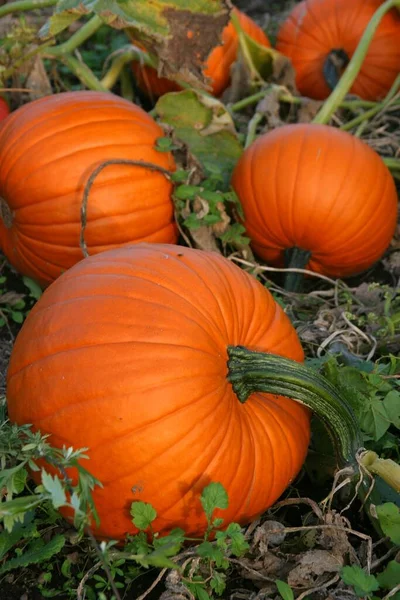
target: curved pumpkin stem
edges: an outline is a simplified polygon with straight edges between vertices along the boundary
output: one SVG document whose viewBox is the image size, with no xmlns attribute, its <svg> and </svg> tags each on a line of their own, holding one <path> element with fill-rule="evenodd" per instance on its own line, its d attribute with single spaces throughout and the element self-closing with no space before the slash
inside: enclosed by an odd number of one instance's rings
<svg viewBox="0 0 400 600">
<path fill-rule="evenodd" d="M 400 494 L 400 465 L 389 459 L 382 459 L 374 451 L 366 451 L 361 454 L 359 461 L 369 472 L 377 475 Z"/>
<path fill-rule="evenodd" d="M 80 247 L 85 258 L 89 256 L 88 250 L 84 235 L 87 223 L 87 208 L 89 196 L 92 186 L 97 176 L 107 167 L 111 165 L 122 165 L 137 166 L 161 173 L 170 180 L 172 173 L 166 169 L 153 163 L 138 160 L 120 159 L 110 159 L 100 164 L 91 174 L 85 186 L 81 208 L 81 220 Z"/>
<path fill-rule="evenodd" d="M 228 348 L 228 378 L 240 402 L 244 403 L 251 394 L 257 392 L 276 394 L 288 397 L 306 406 L 323 421 L 333 441 L 336 450 L 338 462 L 343 466 L 349 465 L 357 468 L 357 454 L 362 445 L 362 435 L 357 421 L 352 409 L 336 390 L 334 386 L 321 375 L 304 365 L 295 361 L 272 354 L 251 351 L 246 348 L 237 346 Z"/>
</svg>

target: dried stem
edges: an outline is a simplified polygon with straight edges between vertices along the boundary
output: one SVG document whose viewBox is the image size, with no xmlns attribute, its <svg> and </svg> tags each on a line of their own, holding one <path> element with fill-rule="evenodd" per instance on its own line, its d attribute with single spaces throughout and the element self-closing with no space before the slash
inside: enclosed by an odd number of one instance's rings
<svg viewBox="0 0 400 600">
<path fill-rule="evenodd" d="M 153 163 L 138 160 L 120 159 L 110 159 L 100 164 L 91 174 L 85 186 L 81 208 L 81 220 L 80 247 L 85 258 L 89 256 L 88 250 L 84 235 L 87 223 L 87 210 L 89 195 L 95 180 L 100 173 L 107 167 L 113 165 L 123 165 L 140 167 L 161 173 L 166 177 L 170 179 L 172 173 L 166 169 Z"/>
<path fill-rule="evenodd" d="M 157 577 L 146 591 L 135 600 L 144 600 L 148 595 L 158 584 L 167 572 L 168 570 L 167 568 L 163 568 Z"/>
<path fill-rule="evenodd" d="M 384 597 L 382 600 L 388 600 L 396 595 L 400 590 L 400 583 L 394 588 L 386 595 Z"/>
<path fill-rule="evenodd" d="M 102 561 L 99 561 L 88 570 L 83 577 L 80 582 L 76 591 L 77 593 L 77 600 L 84 600 L 84 587 L 86 583 L 98 570 L 102 565 Z"/>
<path fill-rule="evenodd" d="M 333 578 L 326 582 L 325 583 L 313 588 L 311 588 L 301 593 L 297 598 L 297 600 L 302 600 L 306 598 L 311 594 L 317 592 L 322 591 L 326 589 L 337 582 L 340 578 L 338 574 L 333 577 Z"/>
</svg>

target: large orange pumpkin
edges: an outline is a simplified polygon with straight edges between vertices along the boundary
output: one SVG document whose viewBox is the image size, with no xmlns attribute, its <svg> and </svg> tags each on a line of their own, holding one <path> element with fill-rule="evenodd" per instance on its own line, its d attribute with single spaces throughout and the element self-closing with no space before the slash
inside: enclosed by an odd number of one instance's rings
<svg viewBox="0 0 400 600">
<path fill-rule="evenodd" d="M 219 96 L 228 87 L 230 80 L 230 70 L 237 57 L 239 44 L 238 36 L 234 27 L 231 21 L 222 31 L 222 44 L 214 48 L 208 57 L 206 66 L 204 70 L 204 75 L 211 79 L 210 84 L 212 88 L 212 95 Z M 150 96 L 158 97 L 168 92 L 179 91 L 181 88 L 176 82 L 165 78 L 158 77 L 156 70 L 152 68 L 143 66 L 137 62 L 133 62 L 132 68 L 139 87 Z M 235 9 L 233 9 L 238 18 L 243 31 L 259 44 L 266 47 L 270 47 L 270 43 L 267 37 L 261 28 L 250 18 L 245 14 Z"/>
<path fill-rule="evenodd" d="M 94 170 L 107 160 L 116 159 L 145 161 L 170 170 L 174 170 L 174 162 L 170 153 L 160 153 L 154 147 L 156 140 L 163 135 L 162 129 L 140 108 L 123 99 L 108 93 L 80 91 L 64 93 L 43 98 L 22 107 L 7 118 L 0 130 L 0 191 L 1 205 L 0 238 L 3 251 L 13 266 L 21 272 L 47 285 L 64 271 L 84 257 L 80 247 L 81 209 L 85 186 Z M 85 238 L 90 255 L 121 245 L 141 241 L 175 243 L 177 236 L 171 192 L 171 184 L 164 174 L 140 166 L 112 165 L 105 168 L 95 179 L 88 200 Z"/>
<path fill-rule="evenodd" d="M 223 483 L 229 495 L 229 508 L 221 513 L 227 525 L 230 521 L 249 522 L 273 503 L 298 473 L 306 454 L 309 438 L 309 410 L 293 401 L 276 395 L 253 393 L 243 405 L 228 380 L 228 347 L 240 345 L 303 361 L 303 352 L 296 334 L 284 312 L 260 283 L 218 254 L 170 245 L 140 244 L 107 252 L 82 260 L 49 287 L 29 315 L 16 340 L 9 367 L 7 395 L 9 415 L 12 422 L 33 424 L 35 430 L 50 434 L 49 442 L 56 446 L 89 447 L 84 466 L 103 483 L 104 488 L 95 488 L 94 499 L 101 521 L 96 536 L 122 539 L 127 532 L 135 533 L 128 510 L 135 499 L 151 503 L 158 513 L 153 530 L 164 533 L 174 527 L 182 527 L 189 535 L 203 535 L 207 525 L 199 498 L 202 489 L 213 480 Z"/>
<path fill-rule="evenodd" d="M 280 29 L 277 40 L 277 49 L 291 59 L 296 72 L 296 84 L 301 94 L 317 99 L 325 99 L 330 93 L 347 62 L 352 56 L 370 19 L 381 4 L 381 0 L 303 0 L 294 9 Z M 400 14 L 394 8 L 383 17 L 378 27 L 360 71 L 350 91 L 367 100 L 376 100 L 385 96 L 399 72 L 400 58 Z M 343 67 L 336 69 L 335 64 Z"/>
<path fill-rule="evenodd" d="M 327 275 L 344 277 L 361 272 L 369 267 L 382 255 L 389 244 L 395 231 L 397 216 L 397 194 L 391 174 L 379 156 L 366 144 L 348 133 L 326 125 L 298 124 L 283 126 L 258 138 L 243 154 L 234 170 L 232 182 L 243 208 L 245 226 L 255 252 L 263 259 L 272 265 L 283 265 L 285 256 L 296 255 L 300 262 L 291 265 L 307 268 Z"/>
</svg>

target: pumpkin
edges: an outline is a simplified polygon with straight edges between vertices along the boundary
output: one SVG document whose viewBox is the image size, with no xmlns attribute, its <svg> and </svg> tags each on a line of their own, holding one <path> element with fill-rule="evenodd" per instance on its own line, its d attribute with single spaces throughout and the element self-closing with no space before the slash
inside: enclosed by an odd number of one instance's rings
<svg viewBox="0 0 400 600">
<path fill-rule="evenodd" d="M 236 61 L 238 52 L 239 44 L 238 36 L 232 22 L 231 22 L 222 30 L 222 44 L 214 48 L 208 57 L 206 66 L 203 72 L 206 77 L 210 78 L 210 83 L 213 96 L 220 96 L 230 83 L 230 71 L 232 64 Z M 182 88 L 176 82 L 166 78 L 158 77 L 156 70 L 150 67 L 143 66 L 137 62 L 133 62 L 132 68 L 139 87 L 150 96 L 158 97 L 168 92 L 178 91 Z M 244 32 L 259 44 L 266 47 L 270 47 L 270 43 L 267 37 L 261 28 L 250 18 L 245 14 L 235 9 L 233 9 Z"/>
<path fill-rule="evenodd" d="M 216 253 L 163 244 L 139 244 L 105 252 L 81 261 L 50 286 L 28 316 L 15 342 L 8 371 L 7 390 L 9 418 L 18 424 L 29 423 L 46 435 L 53 446 L 86 447 L 89 458 L 83 465 L 105 486 L 94 490 L 94 499 L 101 525 L 93 530 L 98 538 L 123 539 L 126 534 L 136 532 L 129 513 L 132 501 L 139 500 L 151 503 L 158 513 L 152 529 L 162 534 L 180 526 L 189 535 L 202 536 L 208 526 L 200 503 L 200 493 L 211 481 L 222 483 L 229 494 L 229 508 L 217 514 L 224 518 L 225 527 L 232 521 L 247 523 L 271 505 L 295 477 L 305 459 L 310 433 L 308 408 L 277 394 L 254 393 L 242 404 L 228 379 L 228 347 L 240 345 L 302 361 L 304 355 L 295 331 L 284 312 L 261 283 Z M 32 475 L 40 482 L 40 473 Z"/>
<path fill-rule="evenodd" d="M 319 100 L 325 99 L 330 93 L 355 50 L 371 18 L 380 5 L 382 0 L 304 0 L 297 4 L 278 32 L 276 49 L 291 59 L 296 73 L 296 85 L 301 94 Z M 350 91 L 367 100 L 378 100 L 386 95 L 399 72 L 400 56 L 400 14 L 394 9 L 385 14 L 377 29 L 357 77 Z"/>
<path fill-rule="evenodd" d="M 391 174 L 379 156 L 366 144 L 348 133 L 329 126 L 312 124 L 296 124 L 283 126 L 261 136 L 247 148 L 235 167 L 232 183 L 243 208 L 244 224 L 256 254 L 271 265 L 283 266 L 286 257 L 286 266 L 301 267 L 330 276 L 345 277 L 364 271 L 380 258 L 389 244 L 395 231 L 397 216 L 397 194 Z"/>
<path fill-rule="evenodd" d="M 81 214 L 85 187 L 91 175 L 101 165 L 112 159 L 143 161 L 154 164 L 155 168 L 173 170 L 174 162 L 170 154 L 158 152 L 154 147 L 157 139 L 163 136 L 163 130 L 142 109 L 123 99 L 108 93 L 85 91 L 63 93 L 43 98 L 27 104 L 9 115 L 0 130 L 0 195 L 1 201 L 0 238 L 3 251 L 10 262 L 17 270 L 45 286 L 84 257 L 80 246 Z M 89 254 L 94 254 L 120 245 L 142 241 L 172 243 L 177 242 L 177 230 L 174 220 L 174 209 L 171 197 L 171 184 L 164 174 L 148 167 L 128 164 L 111 164 L 102 170 L 95 179 L 89 193 L 86 212 L 87 224 L 85 236 Z"/>
<path fill-rule="evenodd" d="M 9 114 L 10 112 L 9 106 L 6 100 L 1 96 L 0 97 L 0 121 L 4 120 Z"/>
</svg>

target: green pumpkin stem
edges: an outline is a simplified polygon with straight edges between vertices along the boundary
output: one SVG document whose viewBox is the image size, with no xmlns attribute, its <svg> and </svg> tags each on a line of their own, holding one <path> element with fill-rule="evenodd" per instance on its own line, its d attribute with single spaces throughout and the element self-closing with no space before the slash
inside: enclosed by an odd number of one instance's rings
<svg viewBox="0 0 400 600">
<path fill-rule="evenodd" d="M 338 462 L 341 466 L 350 465 L 355 466 L 357 462 L 356 454 L 363 444 L 361 433 L 357 420 L 351 408 L 336 390 L 334 386 L 321 375 L 304 365 L 295 361 L 272 354 L 251 351 L 246 348 L 238 346 L 228 348 L 228 349 L 228 378 L 240 402 L 244 403 L 252 393 L 259 392 L 274 394 L 288 397 L 306 406 L 323 421 L 334 443 Z"/>
<path fill-rule="evenodd" d="M 346 52 L 342 49 L 333 49 L 328 55 L 324 63 L 323 68 L 323 73 L 325 81 L 328 86 L 330 90 L 334 90 L 339 81 L 344 69 L 349 62 L 349 58 Z"/>
<path fill-rule="evenodd" d="M 296 269 L 305 269 L 311 257 L 311 252 L 297 247 L 291 247 L 293 248 L 286 249 L 284 254 L 285 268 Z M 303 274 L 295 271 L 290 271 L 285 275 L 284 286 L 285 290 L 292 292 L 298 292 L 301 290 L 303 279 Z"/>
</svg>

